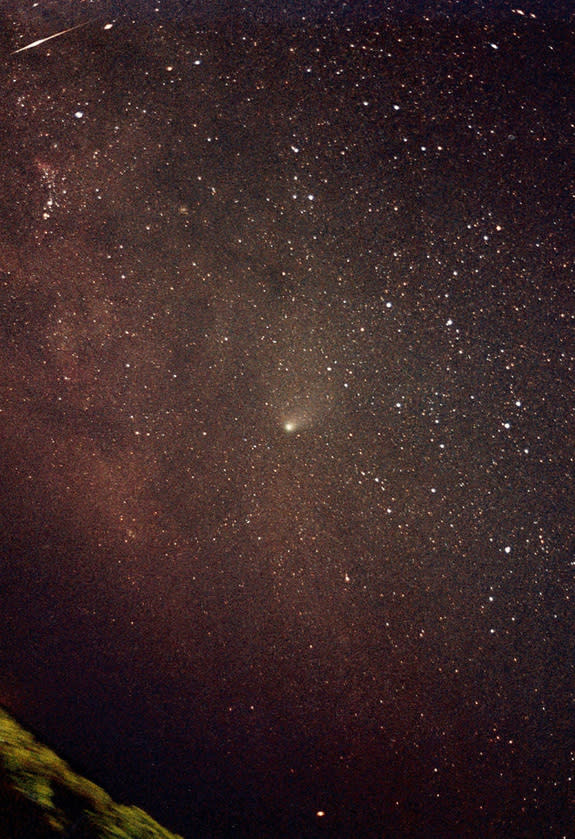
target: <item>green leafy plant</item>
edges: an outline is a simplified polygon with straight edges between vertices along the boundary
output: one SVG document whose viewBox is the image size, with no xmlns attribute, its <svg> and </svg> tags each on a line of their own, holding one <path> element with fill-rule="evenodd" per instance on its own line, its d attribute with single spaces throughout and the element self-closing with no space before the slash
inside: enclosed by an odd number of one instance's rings
<svg viewBox="0 0 575 839">
<path fill-rule="evenodd" d="M 116 804 L 103 789 L 76 773 L 53 751 L 39 742 L 4 710 L 0 708 L 0 839 L 18 839 L 22 836 L 43 839 L 78 836 L 82 839 L 179 839 L 160 825 L 138 807 Z"/>
</svg>

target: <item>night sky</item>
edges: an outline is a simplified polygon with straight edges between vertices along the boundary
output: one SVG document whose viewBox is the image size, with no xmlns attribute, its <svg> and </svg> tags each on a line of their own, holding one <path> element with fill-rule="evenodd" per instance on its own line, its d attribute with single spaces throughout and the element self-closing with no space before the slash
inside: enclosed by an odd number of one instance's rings
<svg viewBox="0 0 575 839">
<path fill-rule="evenodd" d="M 185 837 L 568 837 L 575 822 L 574 412 L 574 28 L 566 3 L 475 3 L 341 2 L 86 2 L 2 0 L 0 15 L 0 701 L 113 795 L 143 807 Z M 85 25 L 19 53 L 14 51 L 80 23 Z"/>
</svg>

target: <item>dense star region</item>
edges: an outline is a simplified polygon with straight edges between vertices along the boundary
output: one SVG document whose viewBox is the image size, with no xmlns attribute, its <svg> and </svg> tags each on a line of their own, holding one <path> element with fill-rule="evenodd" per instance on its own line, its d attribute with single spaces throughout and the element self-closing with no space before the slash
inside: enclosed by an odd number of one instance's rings
<svg viewBox="0 0 575 839">
<path fill-rule="evenodd" d="M 370 4 L 198 4 L 40 2 L 23 5 L 7 0 L 0 14 L 0 214 L 1 702 L 119 799 L 130 800 L 185 837 L 442 836 L 568 836 L 574 820 L 574 550 L 573 25 L 558 3 L 549 17 L 544 4 L 444 4 L 428 13 L 398 3 L 385 14 Z"/>
</svg>

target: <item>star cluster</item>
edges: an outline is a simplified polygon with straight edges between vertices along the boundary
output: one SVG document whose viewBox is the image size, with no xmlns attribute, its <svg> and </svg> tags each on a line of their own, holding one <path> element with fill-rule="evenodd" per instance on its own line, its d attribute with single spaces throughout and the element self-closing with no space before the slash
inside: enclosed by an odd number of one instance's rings
<svg viewBox="0 0 575 839">
<path fill-rule="evenodd" d="M 0 645 L 1 700 L 59 744 L 116 794 L 134 799 L 181 833 L 224 836 L 405 835 L 566 835 L 573 815 L 573 520 L 573 342 L 572 26 L 527 8 L 479 14 L 377 14 L 369 4 L 305 16 L 294 3 L 267 17 L 257 9 L 159 13 L 143 2 L 123 11 L 97 3 L 92 22 L 25 52 L 19 47 L 83 22 L 62 3 L 42 3 L 43 17 L 7 6 L 0 21 L 2 40 L 0 214 L 0 422 L 3 621 Z"/>
</svg>

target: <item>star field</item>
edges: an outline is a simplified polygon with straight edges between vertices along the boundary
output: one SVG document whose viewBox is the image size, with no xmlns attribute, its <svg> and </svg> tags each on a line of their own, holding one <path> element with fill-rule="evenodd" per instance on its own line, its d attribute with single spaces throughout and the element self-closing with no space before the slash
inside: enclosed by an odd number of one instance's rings
<svg viewBox="0 0 575 839">
<path fill-rule="evenodd" d="M 184 836 L 568 836 L 573 817 L 573 575 L 574 373 L 573 238 L 573 26 L 559 4 L 552 15 L 540 4 L 475 10 L 450 4 L 429 15 L 400 4 L 383 15 L 368 2 L 337 10 L 326 3 L 184 9 L 182 4 L 40 3 L 25 12 L 9 1 L 0 15 L 2 156 L 0 163 L 0 424 L 3 627 L 0 633 L 0 700 L 118 796 L 135 802 Z M 86 22 L 83 26 L 23 52 L 20 47 Z"/>
</svg>

